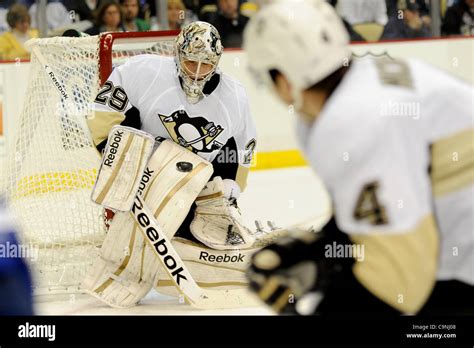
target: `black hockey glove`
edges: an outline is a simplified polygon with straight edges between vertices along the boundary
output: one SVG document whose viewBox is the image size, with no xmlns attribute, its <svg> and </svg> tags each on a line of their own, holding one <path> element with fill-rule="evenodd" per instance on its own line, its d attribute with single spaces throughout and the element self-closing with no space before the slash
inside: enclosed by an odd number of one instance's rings
<svg viewBox="0 0 474 348">
<path fill-rule="evenodd" d="M 354 261 L 353 259 L 338 259 L 325 257 L 325 249 L 335 241 L 333 232 L 326 229 L 319 232 L 300 232 L 277 242 L 260 250 L 253 255 L 251 264 L 247 272 L 250 288 L 268 305 L 277 313 L 288 314 L 314 314 L 318 304 L 332 280 L 344 267 L 351 267 Z"/>
</svg>

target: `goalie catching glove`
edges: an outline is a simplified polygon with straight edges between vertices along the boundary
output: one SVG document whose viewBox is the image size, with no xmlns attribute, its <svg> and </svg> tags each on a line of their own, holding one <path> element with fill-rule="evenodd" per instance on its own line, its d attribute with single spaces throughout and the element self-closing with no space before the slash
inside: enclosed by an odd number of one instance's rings
<svg viewBox="0 0 474 348">
<path fill-rule="evenodd" d="M 241 213 L 237 205 L 237 198 L 240 190 L 236 182 L 228 179 L 222 180 L 221 177 L 215 177 L 212 181 L 208 182 L 197 198 L 195 202 L 197 206 L 194 219 L 190 225 L 190 229 L 195 238 L 205 245 L 213 249 L 221 250 L 242 249 L 251 248 L 255 241 L 255 236 L 242 222 Z"/>
</svg>

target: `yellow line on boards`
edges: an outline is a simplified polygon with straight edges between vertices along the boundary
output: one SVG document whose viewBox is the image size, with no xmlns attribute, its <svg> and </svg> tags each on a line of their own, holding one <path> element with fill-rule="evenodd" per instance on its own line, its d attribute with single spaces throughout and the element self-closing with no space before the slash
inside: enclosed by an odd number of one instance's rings
<svg viewBox="0 0 474 348">
<path fill-rule="evenodd" d="M 45 172 L 23 177 L 17 182 L 16 189 L 13 195 L 14 198 L 19 198 L 31 195 L 35 195 L 53 192 L 65 192 L 80 189 L 92 189 L 97 175 L 97 169 L 80 169 L 69 171 Z M 307 166 L 307 163 L 299 150 L 287 150 L 285 151 L 259 152 L 255 155 L 250 169 L 253 171 L 294 167 Z"/>
<path fill-rule="evenodd" d="M 307 166 L 308 164 L 299 150 L 287 150 L 283 151 L 259 152 L 255 155 L 250 169 L 254 171 L 259 170 L 276 169 L 281 168 L 294 167 Z"/>
</svg>

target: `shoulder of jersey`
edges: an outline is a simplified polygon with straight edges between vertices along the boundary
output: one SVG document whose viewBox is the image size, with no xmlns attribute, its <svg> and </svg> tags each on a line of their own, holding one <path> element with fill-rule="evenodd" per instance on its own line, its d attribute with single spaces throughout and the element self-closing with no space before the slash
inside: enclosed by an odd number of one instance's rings
<svg viewBox="0 0 474 348">
<path fill-rule="evenodd" d="M 313 131 L 317 132 L 319 136 L 311 139 L 317 142 L 322 138 L 320 132 L 324 130 L 323 134 L 326 141 L 334 141 L 336 145 L 347 146 L 347 142 L 351 142 L 352 145 L 362 146 L 355 142 L 355 137 L 365 145 L 369 145 L 368 139 L 376 139 L 375 135 L 368 138 L 357 136 L 361 134 L 372 135 L 382 134 L 387 121 L 388 122 L 392 119 L 388 117 L 380 117 L 381 105 L 385 102 L 388 95 L 395 99 L 399 97 L 380 85 L 373 63 L 365 59 L 355 62 L 331 97 L 320 115 L 318 122 L 318 126 L 313 128 Z"/>
<path fill-rule="evenodd" d="M 162 83 L 157 85 L 163 87 L 172 84 L 176 75 L 176 69 L 175 62 L 173 57 L 160 56 L 151 54 L 147 54 L 143 55 L 139 55 L 132 58 L 128 61 L 126 69 L 128 73 L 143 79 L 150 83 L 159 75 L 160 80 Z M 148 88 L 148 85 L 143 85 L 142 88 Z"/>
<path fill-rule="evenodd" d="M 221 71 L 220 73 L 221 75 L 221 87 L 223 91 L 223 93 L 229 93 L 234 96 L 236 96 L 236 95 L 241 98 L 245 97 L 247 100 L 247 96 L 245 87 L 236 79 L 226 74 Z"/>
<path fill-rule="evenodd" d="M 384 83 L 381 77 L 378 69 L 376 60 L 372 58 L 363 58 L 355 61 L 352 67 L 348 72 L 346 77 L 342 81 L 340 87 L 336 89 L 335 93 L 336 99 L 343 102 L 338 106 L 349 111 L 353 114 L 358 113 L 370 118 L 377 114 L 375 113 L 367 113 L 368 110 L 376 111 L 380 111 L 380 106 L 385 102 L 414 97 L 417 93 L 417 89 L 403 87 L 402 85 L 398 85 L 391 83 Z"/>
</svg>

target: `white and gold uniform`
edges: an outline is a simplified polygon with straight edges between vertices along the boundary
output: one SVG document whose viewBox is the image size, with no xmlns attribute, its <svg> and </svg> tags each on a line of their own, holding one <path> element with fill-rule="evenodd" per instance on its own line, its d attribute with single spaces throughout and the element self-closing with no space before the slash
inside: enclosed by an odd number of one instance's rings
<svg viewBox="0 0 474 348">
<path fill-rule="evenodd" d="M 428 299 L 436 281 L 457 281 L 474 286 L 474 92 L 472 86 L 434 68 L 416 61 L 400 61 L 367 58 L 355 61 L 325 104 L 313 125 L 299 123 L 297 134 L 305 154 L 312 167 L 322 178 L 332 197 L 337 226 L 355 243 L 365 246 L 365 261 L 354 264 L 353 271 L 358 281 L 378 298 L 402 312 L 416 313 Z"/>
<path fill-rule="evenodd" d="M 181 86 L 174 58 L 154 55 L 141 55 L 129 59 L 125 64 L 115 68 L 96 98 L 94 103 L 95 115 L 88 123 L 95 143 L 99 149 L 104 148 L 111 126 L 118 124 L 143 130 L 159 139 L 170 139 L 205 159 L 213 163 L 216 176 L 235 180 L 244 191 L 253 151 L 256 145 L 256 129 L 250 113 L 247 96 L 244 88 L 238 81 L 219 71 L 211 79 L 204 90 L 205 98 L 194 104 L 189 103 Z"/>
</svg>

